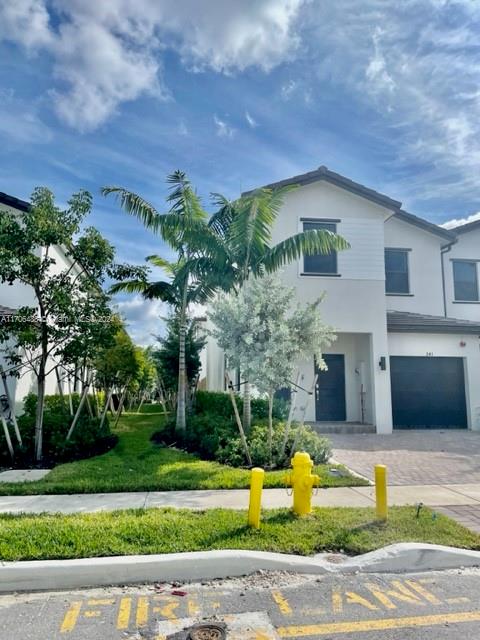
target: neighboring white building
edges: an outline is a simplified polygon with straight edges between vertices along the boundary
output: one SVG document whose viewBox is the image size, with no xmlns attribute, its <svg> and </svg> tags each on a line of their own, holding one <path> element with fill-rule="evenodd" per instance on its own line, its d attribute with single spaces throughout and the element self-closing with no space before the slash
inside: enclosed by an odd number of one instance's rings
<svg viewBox="0 0 480 640">
<path fill-rule="evenodd" d="M 33 289 L 16 281 L 13 285 L 0 284 L 0 322 L 2 316 L 9 315 L 22 306 L 36 307 L 37 305 Z M 36 392 L 36 381 L 32 370 L 24 370 L 19 379 L 8 375 L 8 381 L 11 397 L 15 399 L 15 408 L 17 414 L 21 412 L 23 400 L 28 393 Z M 29 203 L 4 193 L 0 191 L 0 208 L 18 212 L 19 215 L 27 215 L 29 210 Z M 60 246 L 50 250 L 50 256 L 55 258 L 55 263 L 52 268 L 60 272 L 72 264 L 71 258 L 67 256 Z M 58 387 L 55 373 L 51 372 L 46 378 L 46 394 L 58 393 Z M 7 364 L 0 354 L 0 364 L 7 371 L 11 365 Z M 75 264 L 72 269 L 72 275 L 78 275 L 78 268 Z M 4 394 L 3 384 L 0 384 L 0 396 Z"/>
<path fill-rule="evenodd" d="M 391 433 L 392 428 L 466 428 L 480 430 L 480 314 L 477 270 L 480 259 L 480 222 L 449 231 L 402 210 L 401 203 L 352 181 L 322 166 L 317 170 L 266 186 L 274 188 L 295 183 L 299 188 L 287 194 L 273 232 L 273 242 L 278 242 L 304 229 L 323 228 L 338 232 L 352 247 L 335 255 L 307 257 L 285 268 L 282 277 L 287 285 L 294 287 L 299 301 L 313 300 L 326 293 L 321 309 L 323 320 L 335 328 L 339 338 L 325 353 L 328 371 L 319 373 L 314 403 L 310 403 L 306 418 L 313 422 L 344 422 L 374 425 L 376 433 Z M 207 389 L 223 390 L 224 357 L 216 344 L 210 342 L 207 348 L 205 377 Z M 313 359 L 299 363 L 304 387 L 311 387 L 316 369 Z"/>
</svg>

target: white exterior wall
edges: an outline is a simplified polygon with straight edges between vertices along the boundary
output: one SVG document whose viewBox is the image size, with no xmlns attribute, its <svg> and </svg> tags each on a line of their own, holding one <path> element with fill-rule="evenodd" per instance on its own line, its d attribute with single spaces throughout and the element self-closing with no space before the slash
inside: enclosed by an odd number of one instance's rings
<svg viewBox="0 0 480 640">
<path fill-rule="evenodd" d="M 468 429 L 480 430 L 480 356 L 479 341 L 478 336 L 454 334 L 393 333 L 389 333 L 389 356 L 410 356 L 459 357 L 464 358 L 464 368 L 468 425 Z M 460 345 L 465 342 L 465 346 Z"/>
<path fill-rule="evenodd" d="M 455 302 L 453 276 L 453 270 L 452 259 L 478 260 L 477 269 L 477 276 L 480 287 L 480 227 L 469 232 L 458 234 L 456 243 L 451 247 L 450 251 L 444 254 L 445 287 L 447 304 L 447 313 L 450 317 L 463 319 L 480 322 L 480 302 L 460 303 Z"/>
<path fill-rule="evenodd" d="M 347 414 L 348 420 L 359 421 L 360 415 L 358 377 L 354 372 L 359 361 L 366 362 L 366 371 L 373 372 L 373 381 L 369 381 L 369 396 L 366 420 L 377 425 L 378 431 L 388 433 L 392 428 L 390 389 L 390 379 L 387 372 L 381 371 L 378 365 L 381 356 L 387 357 L 386 308 L 384 286 L 384 220 L 391 213 L 386 209 L 325 182 L 316 182 L 302 187 L 288 194 L 273 230 L 272 243 L 276 243 L 303 230 L 301 218 L 338 219 L 337 232 L 350 242 L 351 248 L 338 254 L 338 277 L 302 276 L 303 260 L 289 265 L 280 273 L 285 284 L 294 288 L 299 301 L 303 303 L 313 300 L 326 293 L 320 309 L 323 319 L 341 335 L 329 352 L 345 354 Z M 223 389 L 223 354 L 211 339 L 207 349 L 207 388 L 214 390 Z M 314 367 L 313 358 L 311 362 L 299 364 L 304 376 L 303 386 L 310 388 L 313 381 Z M 312 400 L 307 413 L 307 420 L 315 420 L 315 405 Z M 344 334 L 359 334 L 350 336 Z"/>
<path fill-rule="evenodd" d="M 410 294 L 386 294 L 386 301 L 387 309 L 392 310 L 440 316 L 444 316 L 443 291 L 441 265 L 441 246 L 447 244 L 447 241 L 439 236 L 432 234 L 402 220 L 392 217 L 385 222 L 385 248 L 408 249 L 409 275 Z"/>
</svg>

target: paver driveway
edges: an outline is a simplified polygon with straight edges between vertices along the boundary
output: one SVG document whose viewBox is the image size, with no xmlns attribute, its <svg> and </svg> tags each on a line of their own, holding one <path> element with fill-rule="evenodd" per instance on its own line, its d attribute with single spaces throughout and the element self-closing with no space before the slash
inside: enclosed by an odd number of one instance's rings
<svg viewBox="0 0 480 640">
<path fill-rule="evenodd" d="M 373 468 L 375 464 L 385 464 L 388 468 L 388 483 L 394 485 L 447 484 L 480 483 L 480 433 L 463 430 L 435 430 L 413 431 L 396 431 L 391 435 L 353 435 L 333 434 L 328 436 L 332 442 L 334 459 L 351 469 L 373 480 Z"/>
</svg>

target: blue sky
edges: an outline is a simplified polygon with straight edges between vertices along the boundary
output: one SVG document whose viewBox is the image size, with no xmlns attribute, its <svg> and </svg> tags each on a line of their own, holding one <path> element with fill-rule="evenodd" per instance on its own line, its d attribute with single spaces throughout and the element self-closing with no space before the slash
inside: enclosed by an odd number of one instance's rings
<svg viewBox="0 0 480 640">
<path fill-rule="evenodd" d="M 402 201 L 406 209 L 437 223 L 470 217 L 480 211 L 480 43 L 480 2 L 473 0 L 334 0 L 115 0 L 0 0 L 0 190 L 25 199 L 36 185 L 48 185 L 62 202 L 79 187 L 93 192 L 95 205 L 91 220 L 116 246 L 119 259 L 138 263 L 151 252 L 166 253 L 160 242 L 98 193 L 103 184 L 119 184 L 140 193 L 161 209 L 166 195 L 165 176 L 177 167 L 187 172 L 207 204 L 212 190 L 234 197 L 246 189 L 313 169 L 321 164 Z M 120 301 L 135 339 L 145 343 L 156 329 L 163 306 L 131 298 Z"/>
</svg>

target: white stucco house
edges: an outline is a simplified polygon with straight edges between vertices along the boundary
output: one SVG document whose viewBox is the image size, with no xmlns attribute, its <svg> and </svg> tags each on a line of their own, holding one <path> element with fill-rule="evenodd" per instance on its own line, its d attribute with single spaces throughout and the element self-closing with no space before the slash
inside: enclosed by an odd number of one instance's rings
<svg viewBox="0 0 480 640">
<path fill-rule="evenodd" d="M 294 288 L 299 301 L 314 300 L 324 291 L 326 296 L 321 308 L 323 320 L 335 328 L 338 338 L 325 354 L 328 371 L 319 372 L 314 401 L 310 402 L 306 417 L 307 421 L 323 423 L 350 423 L 363 430 L 386 434 L 397 428 L 466 428 L 480 431 L 480 300 L 478 282 L 480 258 L 480 221 L 452 230 L 447 230 L 404 211 L 399 202 L 321 166 L 316 170 L 265 186 L 272 188 L 290 184 L 298 184 L 298 189 L 288 193 L 273 232 L 273 241 L 278 242 L 304 229 L 323 228 L 337 232 L 350 243 L 351 248 L 338 254 L 306 257 L 284 269 L 282 276 L 286 284 Z M 224 357 L 217 345 L 210 340 L 204 359 L 205 385 L 209 390 L 224 389 Z M 313 359 L 298 363 L 306 389 L 311 386 L 316 370 Z"/>
<path fill-rule="evenodd" d="M 24 306 L 36 307 L 36 300 L 33 289 L 19 282 L 11 284 L 0 284 L 0 322 L 6 316 L 11 315 L 18 308 Z M 23 370 L 19 378 L 7 376 L 11 399 L 14 399 L 16 414 L 21 413 L 23 400 L 28 393 L 36 392 L 36 382 L 32 370 Z M 0 209 L 4 209 L 17 212 L 19 216 L 28 215 L 29 203 L 0 191 Z M 50 251 L 50 256 L 55 259 L 55 264 L 51 268 L 59 273 L 73 264 L 71 259 L 59 245 Z M 58 393 L 58 385 L 56 375 L 52 372 L 46 378 L 46 394 Z M 11 365 L 7 364 L 0 353 L 0 364 L 7 372 Z M 78 265 L 72 265 L 72 272 L 75 277 L 79 272 Z M 4 395 L 3 385 L 0 383 L 0 396 Z M 66 390 L 66 384 L 63 380 L 62 385 Z"/>
</svg>

